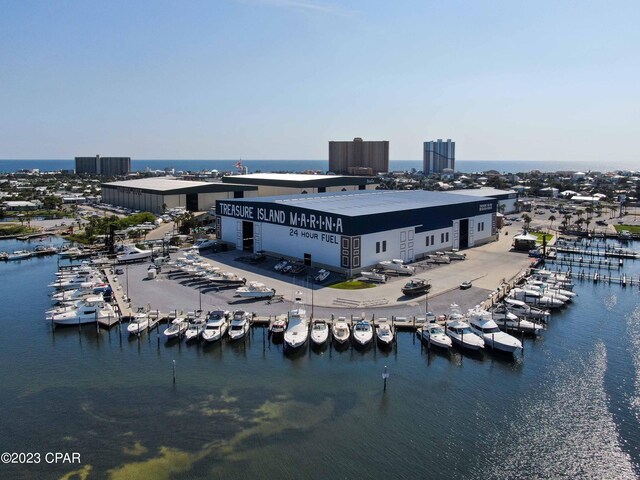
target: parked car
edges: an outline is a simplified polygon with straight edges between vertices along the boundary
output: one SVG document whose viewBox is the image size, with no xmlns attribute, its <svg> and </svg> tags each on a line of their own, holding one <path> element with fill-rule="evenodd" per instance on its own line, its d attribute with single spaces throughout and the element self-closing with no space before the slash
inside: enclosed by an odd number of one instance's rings
<svg viewBox="0 0 640 480">
<path fill-rule="evenodd" d="M 597 225 L 603 226 L 606 226 L 607 224 L 607 222 L 603 220 L 599 220 L 595 222 Z"/>
</svg>

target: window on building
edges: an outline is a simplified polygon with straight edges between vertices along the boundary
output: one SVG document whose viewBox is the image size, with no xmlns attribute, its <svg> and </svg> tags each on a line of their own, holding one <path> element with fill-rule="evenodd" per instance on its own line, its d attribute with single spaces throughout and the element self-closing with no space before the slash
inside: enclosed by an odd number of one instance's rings
<svg viewBox="0 0 640 480">
<path fill-rule="evenodd" d="M 449 232 L 446 232 L 445 237 L 445 241 L 448 242 L 449 242 Z"/>
<path fill-rule="evenodd" d="M 382 244 L 382 251 L 385 252 L 386 252 L 386 241 L 383 241 Z"/>
<path fill-rule="evenodd" d="M 376 254 L 380 253 L 380 242 L 376 242 Z"/>
<path fill-rule="evenodd" d="M 434 235 L 431 235 L 431 245 L 435 245 Z"/>
<path fill-rule="evenodd" d="M 445 234 L 443 233 L 441 233 L 441 243 L 444 243 L 445 241 Z"/>
<path fill-rule="evenodd" d="M 426 237 L 426 241 L 425 246 L 430 246 L 430 241 L 429 241 L 430 239 L 428 235 Z"/>
</svg>

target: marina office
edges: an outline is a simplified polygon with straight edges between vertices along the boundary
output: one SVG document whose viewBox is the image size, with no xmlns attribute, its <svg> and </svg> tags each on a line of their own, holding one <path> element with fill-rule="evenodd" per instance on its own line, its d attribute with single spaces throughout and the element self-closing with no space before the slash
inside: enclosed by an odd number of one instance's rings
<svg viewBox="0 0 640 480">
<path fill-rule="evenodd" d="M 291 258 L 310 259 L 314 264 L 348 272 L 358 271 L 376 264 L 381 261 L 396 258 L 411 262 L 439 250 L 468 248 L 494 240 L 496 236 L 496 217 L 498 200 L 494 198 L 448 194 L 443 192 L 372 190 L 226 200 L 218 200 L 216 207 L 218 238 L 235 245 L 237 249 L 266 252 Z"/>
</svg>

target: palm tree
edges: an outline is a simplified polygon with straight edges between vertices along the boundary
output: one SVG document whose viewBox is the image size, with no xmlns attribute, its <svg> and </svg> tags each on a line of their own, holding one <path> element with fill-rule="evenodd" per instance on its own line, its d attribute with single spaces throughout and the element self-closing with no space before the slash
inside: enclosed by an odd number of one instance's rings
<svg viewBox="0 0 640 480">
<path fill-rule="evenodd" d="M 584 223 L 584 219 L 580 218 L 579 218 L 573 223 L 577 225 L 579 230 L 582 230 L 582 224 Z"/>
<path fill-rule="evenodd" d="M 615 205 L 611 205 L 609 206 L 610 214 L 610 218 L 614 218 L 613 217 L 618 209 L 619 208 Z"/>
<path fill-rule="evenodd" d="M 525 214 L 522 214 L 522 218 L 525 224 L 525 230 L 529 231 L 530 222 L 531 224 L 532 219 L 527 213 L 523 213 Z"/>
<path fill-rule="evenodd" d="M 550 215 L 548 219 L 550 222 L 548 231 L 551 230 L 552 225 L 555 220 L 556 222 L 556 217 L 554 215 Z"/>
</svg>

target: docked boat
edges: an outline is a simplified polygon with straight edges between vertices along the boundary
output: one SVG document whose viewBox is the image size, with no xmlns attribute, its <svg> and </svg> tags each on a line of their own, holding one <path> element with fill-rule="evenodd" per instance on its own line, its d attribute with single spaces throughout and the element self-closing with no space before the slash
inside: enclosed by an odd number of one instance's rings
<svg viewBox="0 0 640 480">
<path fill-rule="evenodd" d="M 233 316 L 228 333 L 230 340 L 238 340 L 245 337 L 246 333 L 249 331 L 250 325 L 251 314 L 249 312 L 241 311 L 242 310 L 233 312 Z"/>
<path fill-rule="evenodd" d="M 198 340 L 203 333 L 206 326 L 206 322 L 204 318 L 200 317 L 196 317 L 191 320 L 187 329 L 184 336 L 187 342 Z"/>
<path fill-rule="evenodd" d="M 472 331 L 484 340 L 485 345 L 497 350 L 509 353 L 513 353 L 517 350 L 522 350 L 522 343 L 517 339 L 508 333 L 501 331 L 493 319 L 491 313 L 477 306 L 469 310 L 467 316 L 469 325 Z"/>
<path fill-rule="evenodd" d="M 319 346 L 325 344 L 329 337 L 329 327 L 325 320 L 319 319 L 313 321 L 312 325 L 311 334 L 311 340 L 313 344 Z"/>
<path fill-rule="evenodd" d="M 34 248 L 33 255 L 40 256 L 52 255 L 57 253 L 57 248 L 53 246 L 38 245 L 35 249 Z"/>
<path fill-rule="evenodd" d="M 520 288 L 514 288 L 509 293 L 508 297 L 523 301 L 528 304 L 540 307 L 544 307 L 553 309 L 560 308 L 566 303 L 558 298 L 547 296 L 538 291 Z"/>
<path fill-rule="evenodd" d="M 400 274 L 409 275 L 413 275 L 415 272 L 415 268 L 411 266 L 405 265 L 403 260 L 399 259 L 388 260 L 382 261 L 378 263 L 379 267 L 383 269 L 388 270 L 394 271 Z"/>
<path fill-rule="evenodd" d="M 202 338 L 207 342 L 214 342 L 222 339 L 227 331 L 229 324 L 228 317 L 230 312 L 218 310 L 216 311 L 212 311 L 207 314 L 207 319 L 204 331 L 202 333 Z"/>
<path fill-rule="evenodd" d="M 474 333 L 462 314 L 461 313 L 458 304 L 452 304 L 450 307 L 449 321 L 445 325 L 445 333 L 451 338 L 452 342 L 461 347 L 474 351 L 484 348 L 484 340 L 479 336 Z"/>
<path fill-rule="evenodd" d="M 111 294 L 109 285 L 105 283 L 98 283 L 96 284 L 92 283 L 85 287 L 59 290 L 51 296 L 53 302 L 62 303 L 72 302 L 102 293 L 107 297 Z"/>
<path fill-rule="evenodd" d="M 122 253 L 116 257 L 118 263 L 126 263 L 143 261 L 151 258 L 153 253 L 152 250 L 144 250 L 140 249 L 133 245 L 127 245 L 124 249 Z"/>
<path fill-rule="evenodd" d="M 272 336 L 279 336 L 283 335 L 287 327 L 287 321 L 285 317 L 278 317 L 270 324 L 269 330 Z"/>
<path fill-rule="evenodd" d="M 58 251 L 58 256 L 61 258 L 73 258 L 84 255 L 84 252 L 78 247 L 71 247 Z"/>
<path fill-rule="evenodd" d="M 394 329 L 386 318 L 379 318 L 376 322 L 375 330 L 377 341 L 382 347 L 387 347 L 393 344 L 394 338 Z"/>
<path fill-rule="evenodd" d="M 452 344 L 452 341 L 450 337 L 446 335 L 444 327 L 443 327 L 437 323 L 428 323 L 424 325 L 421 331 L 421 337 L 423 340 L 431 345 L 442 348 L 450 348 Z"/>
<path fill-rule="evenodd" d="M 275 289 L 271 289 L 267 287 L 262 283 L 258 282 L 249 282 L 249 284 L 245 286 L 237 288 L 235 292 L 235 296 L 254 298 L 269 298 L 274 296 L 276 291 Z"/>
<path fill-rule="evenodd" d="M 509 311 L 519 317 L 523 317 L 547 321 L 550 317 L 550 311 L 531 306 L 520 300 L 507 297 L 502 301 Z"/>
<path fill-rule="evenodd" d="M 137 335 L 143 332 L 148 329 L 149 325 L 149 318 L 147 312 L 137 312 L 131 319 L 127 328 L 128 333 L 133 335 Z"/>
<path fill-rule="evenodd" d="M 21 260 L 30 258 L 32 255 L 32 253 L 26 250 L 17 250 L 12 253 L 8 254 L 6 260 L 11 261 Z"/>
<path fill-rule="evenodd" d="M 189 327 L 189 321 L 184 317 L 176 317 L 171 323 L 164 331 L 163 333 L 166 337 L 169 340 L 177 338 L 183 335 Z"/>
<path fill-rule="evenodd" d="M 552 296 L 556 295 L 559 298 L 565 297 L 568 299 L 565 301 L 571 301 L 577 294 L 570 290 L 561 288 L 559 284 L 543 282 L 538 280 L 529 280 L 526 282 L 527 288 L 537 289 L 543 293 L 548 294 Z"/>
<path fill-rule="evenodd" d="M 429 292 L 431 288 L 431 284 L 428 280 L 420 279 L 412 279 L 402 287 L 402 293 L 407 296 L 414 296 L 421 295 L 425 294 Z"/>
<path fill-rule="evenodd" d="M 353 338 L 357 345 L 364 346 L 368 344 L 372 341 L 373 337 L 373 328 L 370 322 L 365 320 L 361 320 L 356 323 L 353 332 Z"/>
<path fill-rule="evenodd" d="M 374 269 L 375 270 L 367 271 L 362 271 L 360 274 L 365 280 L 373 282 L 381 283 L 385 283 L 387 279 L 386 277 L 383 273 L 378 271 Z"/>
<path fill-rule="evenodd" d="M 47 285 L 58 290 L 85 289 L 93 288 L 99 284 L 104 283 L 102 278 L 96 274 L 86 276 L 82 275 L 66 278 L 63 277 Z"/>
<path fill-rule="evenodd" d="M 288 313 L 288 324 L 284 336 L 284 341 L 287 347 L 294 349 L 300 347 L 306 343 L 309 332 L 309 321 L 305 309 L 302 307 L 300 295 L 298 292 L 296 299 L 296 307 Z"/>
<path fill-rule="evenodd" d="M 78 308 L 58 314 L 52 315 L 46 319 L 52 321 L 58 325 L 74 325 L 90 323 L 94 323 L 103 320 L 109 320 L 115 318 L 116 314 L 113 308 L 109 303 L 105 302 L 103 297 L 101 295 L 97 296 L 89 297 L 82 301 Z"/>
<path fill-rule="evenodd" d="M 344 344 L 349 340 L 350 336 L 350 329 L 349 324 L 344 317 L 340 317 L 333 322 L 332 329 L 332 333 L 334 340 L 340 344 Z"/>
<path fill-rule="evenodd" d="M 495 322 L 504 330 L 515 331 L 537 335 L 543 332 L 544 326 L 540 324 L 524 319 L 509 311 L 508 307 L 504 304 L 500 304 L 495 306 L 492 312 L 492 316 Z"/>
</svg>

